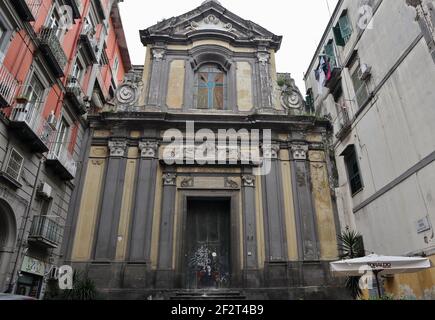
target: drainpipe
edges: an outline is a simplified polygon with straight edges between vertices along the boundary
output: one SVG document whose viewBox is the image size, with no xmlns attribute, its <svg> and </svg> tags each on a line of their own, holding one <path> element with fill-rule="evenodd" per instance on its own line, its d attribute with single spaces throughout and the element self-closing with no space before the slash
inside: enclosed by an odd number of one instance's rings
<svg viewBox="0 0 435 320">
<path fill-rule="evenodd" d="M 17 256 L 15 261 L 13 270 L 8 288 L 8 292 L 11 293 L 15 292 L 18 279 L 15 281 L 14 280 L 16 276 L 17 268 L 19 264 L 23 246 L 24 242 L 24 238 L 26 233 L 27 224 L 29 220 L 32 211 L 32 207 L 35 200 L 40 175 L 42 167 L 46 160 L 44 156 L 42 156 L 39 162 L 37 173 L 33 187 L 31 198 L 26 210 L 24 224 L 22 234 L 18 242 L 18 249 Z"/>
</svg>

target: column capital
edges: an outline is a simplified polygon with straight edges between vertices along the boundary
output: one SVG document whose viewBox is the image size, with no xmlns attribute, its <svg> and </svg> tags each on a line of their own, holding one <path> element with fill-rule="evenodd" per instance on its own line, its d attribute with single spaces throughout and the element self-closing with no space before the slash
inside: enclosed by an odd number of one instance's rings
<svg viewBox="0 0 435 320">
<path fill-rule="evenodd" d="M 278 159 L 280 149 L 280 145 L 278 144 L 263 144 L 262 146 L 263 158 L 270 159 Z"/>
<path fill-rule="evenodd" d="M 166 54 L 166 50 L 163 48 L 153 48 L 152 51 L 153 59 L 158 62 L 163 60 L 164 59 Z"/>
<path fill-rule="evenodd" d="M 293 159 L 294 160 L 307 160 L 308 156 L 308 149 L 309 149 L 308 145 L 292 145 L 291 148 Z"/>
<path fill-rule="evenodd" d="M 145 140 L 147 141 L 143 141 L 139 142 L 139 148 L 141 152 L 141 158 L 150 159 L 157 158 L 159 145 L 157 141 L 151 140 Z"/>
<path fill-rule="evenodd" d="M 242 181 L 243 187 L 255 187 L 256 179 L 257 178 L 253 175 L 246 175 L 242 176 Z"/>
<path fill-rule="evenodd" d="M 127 141 L 113 140 L 108 142 L 108 147 L 110 151 L 110 157 L 124 157 L 126 153 L 127 147 Z"/>
<path fill-rule="evenodd" d="M 163 180 L 164 186 L 176 186 L 176 181 L 177 175 L 174 173 L 165 173 L 163 176 Z"/>
</svg>

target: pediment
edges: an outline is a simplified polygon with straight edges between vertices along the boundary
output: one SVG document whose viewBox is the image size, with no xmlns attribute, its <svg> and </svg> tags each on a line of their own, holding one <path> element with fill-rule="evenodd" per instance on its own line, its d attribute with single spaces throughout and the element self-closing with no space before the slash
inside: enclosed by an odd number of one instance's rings
<svg viewBox="0 0 435 320">
<path fill-rule="evenodd" d="M 186 41 L 199 36 L 206 38 L 208 34 L 211 37 L 221 36 L 231 38 L 234 42 L 241 41 L 246 45 L 247 41 L 264 41 L 269 42 L 271 47 L 278 49 L 281 43 L 282 37 L 276 35 L 264 28 L 248 20 L 245 20 L 227 10 L 218 3 L 214 1 L 210 1 L 204 3 L 199 7 L 185 14 L 165 20 L 145 30 L 141 31 L 142 42 L 146 45 L 157 41 L 172 42 Z"/>
</svg>

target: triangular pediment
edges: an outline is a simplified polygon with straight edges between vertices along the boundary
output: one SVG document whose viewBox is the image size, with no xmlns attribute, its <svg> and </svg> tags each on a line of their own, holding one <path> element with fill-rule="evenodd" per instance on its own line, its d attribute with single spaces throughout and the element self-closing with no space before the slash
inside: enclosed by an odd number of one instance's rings
<svg viewBox="0 0 435 320">
<path fill-rule="evenodd" d="M 282 37 L 276 35 L 255 23 L 241 18 L 226 9 L 216 1 L 207 1 L 197 8 L 182 15 L 164 20 L 145 30 L 141 31 L 142 42 L 146 45 L 157 41 L 172 42 L 188 41 L 196 37 L 206 38 L 209 34 L 210 37 L 225 37 L 229 38 L 234 42 L 242 42 L 245 46 L 248 41 L 261 41 L 269 43 L 270 46 L 278 49 L 281 43 Z"/>
</svg>

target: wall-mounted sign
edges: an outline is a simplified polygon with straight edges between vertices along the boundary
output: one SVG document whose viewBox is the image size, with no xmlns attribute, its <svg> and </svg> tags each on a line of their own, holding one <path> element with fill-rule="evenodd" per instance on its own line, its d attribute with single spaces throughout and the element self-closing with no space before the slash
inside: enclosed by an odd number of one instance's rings
<svg viewBox="0 0 435 320">
<path fill-rule="evenodd" d="M 417 231 L 419 234 L 427 231 L 431 230 L 431 226 L 428 217 L 426 217 L 417 221 Z"/>
<path fill-rule="evenodd" d="M 21 271 L 32 274 L 40 276 L 44 277 L 45 273 L 45 263 L 36 259 L 26 256 L 25 256 L 23 260 Z"/>
</svg>

